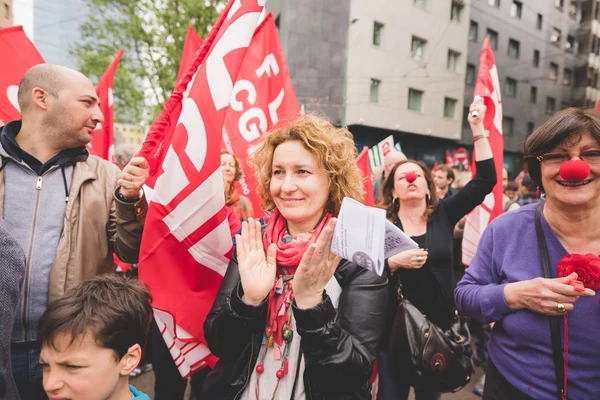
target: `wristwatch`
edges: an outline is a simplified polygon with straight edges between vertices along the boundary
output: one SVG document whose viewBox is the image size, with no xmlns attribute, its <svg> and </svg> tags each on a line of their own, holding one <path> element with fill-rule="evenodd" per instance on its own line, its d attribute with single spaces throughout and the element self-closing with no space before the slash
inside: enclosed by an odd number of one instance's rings
<svg viewBox="0 0 600 400">
<path fill-rule="evenodd" d="M 116 189 L 115 194 L 116 198 L 120 201 L 126 203 L 131 203 L 129 204 L 137 203 L 141 198 L 141 194 L 136 198 L 125 198 L 120 191 L 120 187 Z"/>
<path fill-rule="evenodd" d="M 488 130 L 484 130 L 482 134 L 476 135 L 473 136 L 473 142 L 475 142 L 478 140 L 485 138 L 489 138 L 490 134 Z"/>
</svg>

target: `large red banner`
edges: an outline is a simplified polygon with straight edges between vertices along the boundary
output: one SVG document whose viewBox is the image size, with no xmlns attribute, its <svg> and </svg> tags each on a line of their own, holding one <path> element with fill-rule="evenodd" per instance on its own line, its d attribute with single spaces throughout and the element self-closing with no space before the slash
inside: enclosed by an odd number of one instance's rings
<svg viewBox="0 0 600 400">
<path fill-rule="evenodd" d="M 186 37 L 183 48 L 182 55 L 178 72 L 176 82 L 179 82 L 182 76 L 184 75 L 188 68 L 196 58 L 197 52 L 201 49 L 203 41 L 193 27 L 189 26 L 187 30 Z"/>
<path fill-rule="evenodd" d="M 233 91 L 230 107 L 227 113 L 223 135 L 224 146 L 239 158 L 244 173 L 236 185 L 239 192 L 251 200 L 255 217 L 263 216 L 262 203 L 257 191 L 257 182 L 252 167 L 246 162 L 260 138 L 274 126 L 299 117 L 300 111 L 291 80 L 280 44 L 278 33 L 272 14 L 270 12 L 257 28 L 237 78 Z"/>
<path fill-rule="evenodd" d="M 28 38 L 21 25 L 7 28 L 0 29 L 0 53 L 2 60 L 0 63 L 0 126 L 14 120 L 20 119 L 21 115 L 17 97 L 19 84 L 26 71 L 33 66 L 45 62 L 33 44 Z"/>
<path fill-rule="evenodd" d="M 462 245 L 462 260 L 465 265 L 469 265 L 476 251 L 482 233 L 489 223 L 503 212 L 503 199 L 502 176 L 504 146 L 502 128 L 502 105 L 498 73 L 493 52 L 489 42 L 489 37 L 485 37 L 481 53 L 478 75 L 474 92 L 474 96 L 479 96 L 483 97 L 486 110 L 483 126 L 490 134 L 489 139 L 492 150 L 497 176 L 497 184 L 481 205 L 477 207 L 468 215 L 465 227 Z M 472 158 L 475 160 L 475 151 Z M 475 167 L 472 172 L 475 174 Z"/>
<path fill-rule="evenodd" d="M 363 187 L 365 193 L 364 204 L 368 206 L 375 206 L 375 200 L 373 187 L 371 175 L 369 159 L 368 160 L 369 149 L 366 145 L 356 159 L 356 163 L 361 171 L 363 177 L 364 183 Z"/>
<path fill-rule="evenodd" d="M 115 57 L 100 80 L 96 88 L 97 95 L 100 102 L 100 108 L 104 117 L 104 122 L 98 125 L 94 131 L 92 140 L 87 146 L 88 151 L 92 154 L 107 160 L 112 161 L 114 138 L 114 105 L 113 99 L 114 77 L 120 61 L 124 53 L 124 49 L 120 49 Z"/>
<path fill-rule="evenodd" d="M 220 154 L 223 125 L 237 76 L 266 0 L 230 0 L 193 63 L 177 85 L 176 89 L 148 134 L 140 154 L 147 158 L 153 175 L 157 176 L 146 220 L 140 255 L 140 279 L 147 283 L 153 295 L 154 316 L 177 367 L 184 378 L 211 361 L 204 339 L 203 323 L 211 307 L 227 268 L 232 245 L 225 204 L 223 181 L 220 166 Z"/>
</svg>

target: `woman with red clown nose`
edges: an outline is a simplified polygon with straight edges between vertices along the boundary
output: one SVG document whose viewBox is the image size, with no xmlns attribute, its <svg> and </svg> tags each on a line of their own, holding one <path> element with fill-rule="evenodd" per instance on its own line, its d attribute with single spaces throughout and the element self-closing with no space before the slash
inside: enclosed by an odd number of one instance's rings
<svg viewBox="0 0 600 400">
<path fill-rule="evenodd" d="M 453 322 L 455 309 L 453 298 L 454 283 L 453 268 L 453 231 L 457 222 L 483 201 L 496 184 L 496 172 L 487 133 L 482 126 L 486 108 L 481 97 L 471 104 L 468 118 L 471 125 L 476 153 L 476 176 L 460 192 L 438 201 L 431 171 L 421 162 L 413 160 L 401 161 L 393 167 L 388 178 L 383 185 L 381 207 L 386 209 L 388 219 L 401 229 L 419 245 L 418 249 L 405 251 L 389 258 L 386 263 L 389 283 L 389 307 L 386 332 L 378 358 L 379 376 L 378 400 L 407 400 L 411 386 L 415 387 L 416 400 L 439 399 L 439 394 L 432 392 L 430 383 L 417 376 L 417 372 L 398 365 L 405 352 L 394 350 L 403 346 L 398 338 L 402 336 L 401 329 L 394 326 L 399 300 L 399 288 L 401 284 L 403 296 L 407 299 L 433 323 L 443 330 L 447 330 Z"/>
<path fill-rule="evenodd" d="M 600 300 L 595 291 L 600 289 L 600 162 L 600 114 L 593 110 L 570 108 L 557 113 L 532 133 L 525 142 L 524 154 L 530 176 L 545 194 L 545 203 L 532 204 L 502 215 L 493 221 L 483 234 L 475 257 L 455 292 L 456 304 L 462 312 L 483 322 L 496 322 L 488 346 L 489 358 L 483 399 L 560 399 L 581 400 L 597 398 L 600 390 Z"/>
</svg>

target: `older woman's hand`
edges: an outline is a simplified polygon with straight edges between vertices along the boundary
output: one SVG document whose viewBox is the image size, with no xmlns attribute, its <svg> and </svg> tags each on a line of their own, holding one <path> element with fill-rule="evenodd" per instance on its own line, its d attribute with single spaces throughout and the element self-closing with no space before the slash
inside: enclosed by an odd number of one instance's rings
<svg viewBox="0 0 600 400">
<path fill-rule="evenodd" d="M 551 316 L 557 316 L 569 311 L 573 310 L 575 302 L 582 296 L 587 297 L 596 295 L 594 291 L 586 288 L 584 292 L 577 292 L 568 282 L 577 279 L 577 274 L 573 273 L 566 277 L 553 279 L 541 278 L 507 284 L 504 289 L 504 293 L 505 299 L 509 307 L 514 310 L 524 309 L 528 309 L 534 312 Z M 564 305 L 564 310 L 559 310 L 559 304 Z"/>
<path fill-rule="evenodd" d="M 426 250 L 419 248 L 405 251 L 397 254 L 393 256 L 388 259 L 388 265 L 392 273 L 393 273 L 400 268 L 409 269 L 418 269 L 422 267 L 425 263 L 427 261 L 428 253 Z"/>
<path fill-rule="evenodd" d="M 324 289 L 327 284 L 333 275 L 341 258 L 330 251 L 334 231 L 337 219 L 333 217 L 325 228 L 324 228 L 316 242 L 310 245 L 302 258 L 294 276 L 293 284 L 294 296 L 297 307 L 301 309 L 306 309 L 311 308 L 321 303 Z"/>
<path fill-rule="evenodd" d="M 275 244 L 270 244 L 265 258 L 265 253 L 262 238 L 261 225 L 259 221 L 250 217 L 247 222 L 242 222 L 242 231 L 241 235 L 236 235 L 238 265 L 241 283 L 244 293 L 242 299 L 244 303 L 255 306 L 260 305 L 267 296 L 273 287 L 275 282 L 276 268 L 276 256 L 277 248 Z"/>
</svg>

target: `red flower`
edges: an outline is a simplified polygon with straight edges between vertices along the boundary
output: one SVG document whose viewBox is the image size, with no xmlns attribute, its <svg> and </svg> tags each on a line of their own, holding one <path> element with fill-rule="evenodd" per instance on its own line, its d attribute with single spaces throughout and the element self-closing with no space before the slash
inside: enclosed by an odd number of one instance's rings
<svg viewBox="0 0 600 400">
<path fill-rule="evenodd" d="M 578 274 L 578 280 L 582 282 L 586 288 L 594 290 L 600 289 L 600 258 L 593 254 L 589 253 L 584 255 L 578 254 L 568 254 L 558 263 L 558 276 L 563 277 L 567 276 L 574 272 Z"/>
</svg>

